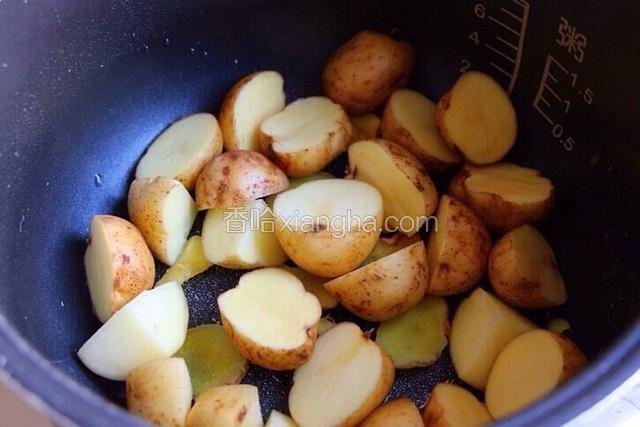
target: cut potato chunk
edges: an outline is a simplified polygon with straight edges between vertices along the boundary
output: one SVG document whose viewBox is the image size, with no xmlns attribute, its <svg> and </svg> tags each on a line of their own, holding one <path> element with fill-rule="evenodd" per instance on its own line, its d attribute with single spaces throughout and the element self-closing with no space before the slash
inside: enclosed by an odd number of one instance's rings
<svg viewBox="0 0 640 427">
<path fill-rule="evenodd" d="M 240 149 L 245 150 L 260 151 L 259 140 L 259 129 L 262 122 L 270 116 L 282 110 L 285 105 L 284 79 L 277 71 L 258 71 L 248 75 L 236 82 L 225 96 L 221 106 L 219 116 L 226 150 L 235 150 Z"/>
<path fill-rule="evenodd" d="M 449 332 L 448 309 L 446 301 L 441 297 L 425 297 L 419 304 L 395 318 L 382 323 L 377 330 L 376 343 L 382 347 L 392 359 L 396 368 L 410 368 L 427 366 L 438 360 L 447 343 L 447 336 Z"/>
<path fill-rule="evenodd" d="M 420 236 L 416 234 L 409 236 L 399 233 L 391 235 L 381 236 L 372 250 L 362 264 L 365 265 L 376 261 L 391 254 L 407 247 L 421 240 Z"/>
<path fill-rule="evenodd" d="M 152 255 L 140 232 L 134 225 L 123 219 L 109 215 L 94 215 L 91 220 L 89 242 L 84 257 L 84 262 L 88 285 L 94 311 L 100 322 L 105 322 L 118 310 L 141 292 L 152 287 L 155 275 L 155 267 Z"/>
<path fill-rule="evenodd" d="M 288 178 L 278 167 L 261 154 L 253 151 L 243 150 L 234 150 L 215 157 L 204 169 L 198 178 L 196 185 L 196 202 L 200 210 L 226 207 L 243 206 L 249 202 L 269 195 L 278 193 L 289 187 Z"/>
<path fill-rule="evenodd" d="M 524 225 L 508 232 L 498 241 L 492 250 L 489 261 L 489 276 L 493 289 L 500 298 L 511 305 L 522 308 L 548 308 L 564 304 L 567 297 L 564 282 L 558 270 L 553 252 L 546 240 L 535 228 L 529 225 Z"/>
<path fill-rule="evenodd" d="M 554 332 L 558 334 L 562 334 L 570 329 L 571 329 L 571 325 L 566 319 L 560 318 L 552 318 L 548 323 L 547 328 L 549 331 Z"/>
<path fill-rule="evenodd" d="M 341 426 L 356 425 L 381 403 L 391 387 L 394 377 L 393 363 L 380 347 L 370 340 L 367 334 L 363 333 L 356 324 L 345 322 L 332 327 L 319 338 L 314 351 L 308 362 L 296 370 L 293 377 L 293 384 L 289 396 L 289 409 L 294 420 L 302 426 L 308 427 Z"/>
<path fill-rule="evenodd" d="M 391 319 L 404 312 L 419 303 L 424 295 L 428 285 L 428 271 L 426 251 L 424 243 L 420 241 L 374 262 L 365 265 L 351 272 L 330 281 L 324 284 L 325 288 L 334 295 L 343 306 L 361 318 L 373 321 L 381 321 Z"/>
<path fill-rule="evenodd" d="M 322 313 L 321 307 L 316 297 L 306 291 L 302 283 L 295 275 L 284 270 L 276 268 L 265 268 L 246 273 L 240 279 L 238 286 L 220 295 L 218 301 L 223 327 L 240 353 L 251 362 L 270 369 L 279 370 L 294 369 L 307 361 L 311 355 L 317 337 L 317 325 Z"/>
<path fill-rule="evenodd" d="M 356 142 L 362 140 L 376 139 L 379 135 L 381 120 L 379 117 L 372 113 L 368 113 L 366 114 L 349 116 L 352 128 L 351 142 Z"/>
<path fill-rule="evenodd" d="M 282 266 L 282 268 L 289 272 L 294 274 L 303 284 L 306 290 L 317 298 L 321 305 L 322 309 L 330 309 L 336 307 L 338 303 L 337 299 L 323 286 L 329 279 L 314 275 L 303 270 L 297 267 Z"/>
<path fill-rule="evenodd" d="M 554 186 L 550 180 L 541 176 L 538 170 L 523 167 L 510 163 L 498 163 L 493 165 L 479 166 L 465 165 L 452 181 L 449 188 L 451 194 L 469 206 L 489 228 L 499 231 L 507 231 L 527 223 L 538 222 L 548 217 L 553 208 L 554 200 Z"/>
<path fill-rule="evenodd" d="M 460 202 L 445 194 L 441 199 L 437 213 L 437 228 L 431 232 L 428 243 L 428 254 L 430 277 L 429 287 L 427 293 L 431 295 L 450 295 L 464 292 L 475 286 L 482 279 L 487 267 L 487 262 L 491 248 L 491 238 L 486 228 L 470 209 Z"/>
<path fill-rule="evenodd" d="M 272 211 L 263 200 L 253 200 L 244 206 L 212 209 L 208 211 L 203 224 L 202 234 L 204 254 L 207 259 L 214 264 L 233 269 L 246 269 L 269 266 L 277 266 L 287 261 L 287 256 L 280 246 L 274 230 L 275 226 L 275 221 Z"/>
<path fill-rule="evenodd" d="M 272 411 L 264 427 L 297 427 L 297 424 L 293 420 L 293 419 L 286 415 L 276 410 L 272 410 Z"/>
<path fill-rule="evenodd" d="M 115 313 L 78 351 L 79 358 L 92 372 L 105 378 L 122 381 L 132 369 L 148 361 L 171 356 L 178 350 L 184 341 L 186 335 L 188 319 L 188 306 L 181 286 L 176 283 L 169 283 L 160 287 L 143 292 Z"/>
<path fill-rule="evenodd" d="M 161 261 L 168 265 L 173 265 L 177 260 L 184 246 L 197 214 L 197 210 L 194 202 L 189 193 L 179 181 L 164 177 L 157 177 L 153 178 L 143 178 L 134 180 L 130 186 L 128 198 L 128 209 L 131 220 L 140 230 L 153 254 Z"/>
<path fill-rule="evenodd" d="M 473 394 L 461 387 L 453 384 L 445 383 L 438 383 L 432 391 L 427 401 L 423 414 L 425 427 L 478 427 L 490 424 L 492 419 L 485 405 L 476 398 Z"/>
<path fill-rule="evenodd" d="M 438 200 L 437 191 L 427 172 L 417 159 L 402 147 L 384 140 L 357 141 L 348 148 L 350 177 L 369 183 L 378 189 L 383 197 L 385 221 L 385 228 L 389 231 L 397 231 L 409 235 L 415 234 L 437 207 Z"/>
<path fill-rule="evenodd" d="M 484 390 L 489 371 L 495 359 L 502 349 L 514 338 L 524 332 L 534 329 L 535 325 L 525 317 L 514 310 L 483 289 L 478 288 L 458 306 L 452 321 L 450 340 L 450 354 L 453 365 L 460 379 L 480 390 Z"/>
<path fill-rule="evenodd" d="M 322 335 L 324 333 L 337 324 L 329 317 L 322 317 L 319 322 L 318 327 L 318 336 Z"/>
<path fill-rule="evenodd" d="M 570 340 L 562 336 L 546 330 L 538 329 L 518 336 L 505 346 L 496 359 L 489 374 L 485 395 L 488 410 L 494 418 L 504 417 L 524 407 L 546 395 L 586 365 L 587 361 L 581 350 Z"/>
<path fill-rule="evenodd" d="M 282 247 L 289 257 L 301 268 L 313 274 L 324 277 L 336 277 L 355 269 L 367 256 L 373 248 L 380 234 L 383 210 L 382 197 L 377 189 L 366 183 L 354 180 L 334 179 L 326 179 L 306 183 L 295 189 L 279 194 L 274 203 L 274 210 L 276 217 L 276 234 Z"/>
<path fill-rule="evenodd" d="M 263 423 L 259 399 L 258 388 L 252 385 L 239 384 L 237 385 L 229 385 L 211 388 L 200 394 L 196 400 L 194 405 L 187 416 L 186 427 L 263 427 Z"/>
<path fill-rule="evenodd" d="M 176 352 L 175 356 L 184 358 L 188 367 L 194 396 L 197 396 L 207 388 L 238 383 L 242 380 L 248 367 L 247 361 L 235 348 L 222 326 L 215 324 L 207 324 L 188 329 L 185 341 L 180 349 Z"/>
<path fill-rule="evenodd" d="M 399 89 L 393 93 L 386 104 L 382 119 L 381 130 L 383 137 L 396 143 L 407 149 L 421 161 L 429 171 L 438 172 L 443 171 L 460 162 L 460 157 L 456 150 L 443 141 L 437 131 L 434 116 L 435 104 L 429 99 L 418 92 L 407 89 Z"/>
<path fill-rule="evenodd" d="M 289 177 L 300 177 L 310 175 L 320 171 L 341 153 L 345 150 L 351 135 L 351 126 L 349 118 L 341 106 L 324 97 L 311 97 L 298 100 L 290 104 L 282 111 L 270 117 L 263 122 L 260 128 L 260 142 L 263 152 L 277 164 Z"/>
<path fill-rule="evenodd" d="M 192 395 L 192 389 L 188 370 L 184 359 L 175 357 L 154 360 L 138 366 L 129 373 L 126 379 L 126 395 L 127 409 L 134 414 L 145 419 L 155 426 L 164 427 L 181 427 L 185 425 L 186 417 L 191 407 Z"/>
<path fill-rule="evenodd" d="M 186 117 L 174 123 L 165 130 L 155 139 L 137 165 L 135 176 L 136 179 L 161 176 L 178 180 L 189 190 L 193 189 L 199 173 L 210 160 L 222 152 L 223 144 L 222 132 L 216 119 L 213 115 L 206 113 L 198 113 Z"/>
<path fill-rule="evenodd" d="M 438 131 L 445 141 L 460 151 L 466 159 L 475 164 L 485 164 L 497 162 L 505 156 L 515 142 L 517 131 L 517 124 L 516 113 L 507 93 L 494 79 L 483 73 L 475 71 L 471 71 L 461 75 L 455 83 L 439 100 L 435 110 L 435 120 Z"/>
<path fill-rule="evenodd" d="M 307 182 L 325 179 L 331 179 L 335 178 L 333 175 L 325 171 L 320 171 L 318 173 L 303 177 L 297 178 L 291 178 L 289 181 L 289 185 L 288 189 L 294 189 Z M 274 204 L 277 194 L 272 194 L 265 199 L 268 206 L 273 209 Z"/>
<path fill-rule="evenodd" d="M 193 277 L 207 270 L 212 264 L 205 258 L 202 242 L 202 237 L 195 235 L 189 238 L 186 243 L 175 264 L 165 271 L 162 277 L 157 283 L 159 285 L 170 282 L 176 282 L 181 284 Z"/>
<path fill-rule="evenodd" d="M 360 427 L 424 427 L 422 418 L 418 409 L 412 401 L 406 398 L 401 398 L 384 403 L 371 413 L 360 425 Z"/>
</svg>

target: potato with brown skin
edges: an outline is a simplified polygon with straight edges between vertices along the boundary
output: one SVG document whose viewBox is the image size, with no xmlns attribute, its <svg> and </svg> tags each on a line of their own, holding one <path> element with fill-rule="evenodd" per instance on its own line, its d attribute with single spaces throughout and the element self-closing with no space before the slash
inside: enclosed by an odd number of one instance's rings
<svg viewBox="0 0 640 427">
<path fill-rule="evenodd" d="M 93 215 L 91 222 L 88 244 L 84 257 L 84 262 L 88 285 L 94 312 L 101 322 L 106 322 L 111 316 L 115 312 L 141 292 L 152 287 L 155 275 L 155 267 L 152 255 L 139 230 L 132 224 L 124 219 L 109 215 Z"/>
<path fill-rule="evenodd" d="M 441 197 L 437 213 L 437 230 L 432 230 L 427 247 L 430 277 L 427 294 L 443 296 L 465 292 L 477 284 L 483 276 L 486 270 L 488 257 L 491 249 L 491 239 L 488 232 L 483 224 L 467 206 L 447 195 Z"/>
<path fill-rule="evenodd" d="M 490 229 L 503 232 L 528 223 L 535 223 L 543 220 L 549 216 L 553 208 L 555 191 L 552 182 L 548 179 L 542 176 L 538 170 L 523 167 L 510 163 L 503 162 L 484 166 L 465 165 L 452 180 L 449 186 L 449 193 L 469 206 Z"/>
<path fill-rule="evenodd" d="M 418 409 L 412 401 L 406 398 L 400 398 L 385 403 L 374 410 L 360 425 L 360 427 L 425 427 Z"/>
<path fill-rule="evenodd" d="M 553 251 L 545 239 L 533 226 L 525 225 L 509 231 L 496 243 L 490 254 L 488 271 L 491 284 L 497 295 L 506 302 L 514 306 L 527 309 L 546 308 L 554 307 L 565 303 L 567 296 L 564 282 L 558 270 Z"/>
<path fill-rule="evenodd" d="M 324 284 L 325 288 L 335 296 L 341 304 L 359 317 L 372 321 L 382 321 L 394 318 L 399 314 L 411 308 L 420 302 L 428 286 L 428 270 L 425 244 L 421 241 L 416 243 L 328 282 Z"/>
<path fill-rule="evenodd" d="M 388 235 L 384 235 L 380 237 L 373 249 L 362 263 L 361 266 L 371 263 L 407 247 L 417 242 L 421 242 L 421 237 L 417 234 L 410 236 L 399 233 Z"/>
<path fill-rule="evenodd" d="M 438 383 L 431 392 L 424 409 L 423 416 L 425 427 L 477 427 L 489 424 L 492 420 L 491 417 L 484 404 L 476 399 L 470 392 L 459 386 L 447 383 Z"/>
<path fill-rule="evenodd" d="M 252 385 L 241 384 L 209 388 L 198 396 L 186 419 L 186 427 L 263 427 L 263 423 L 260 406 L 258 388 Z"/>
<path fill-rule="evenodd" d="M 196 204 L 200 210 L 223 207 L 244 206 L 250 201 L 283 191 L 288 188 L 289 182 L 285 174 L 274 164 L 261 154 L 253 151 L 243 150 L 233 150 L 216 157 L 206 166 L 198 178 L 196 185 Z"/>
<path fill-rule="evenodd" d="M 371 31 L 362 31 L 354 36 L 331 54 L 324 67 L 322 74 L 322 83 L 324 91 L 329 97 L 343 106 L 349 113 L 360 114 L 372 111 L 383 104 L 394 90 L 405 85 L 410 76 L 415 60 L 415 55 L 412 46 L 407 43 L 397 41 L 386 35 Z"/>
<path fill-rule="evenodd" d="M 365 113 L 367 114 L 355 115 L 350 116 L 350 120 L 352 128 L 351 143 L 356 142 L 361 140 L 374 139 L 378 138 L 380 130 L 381 119 L 373 113 Z"/>
</svg>

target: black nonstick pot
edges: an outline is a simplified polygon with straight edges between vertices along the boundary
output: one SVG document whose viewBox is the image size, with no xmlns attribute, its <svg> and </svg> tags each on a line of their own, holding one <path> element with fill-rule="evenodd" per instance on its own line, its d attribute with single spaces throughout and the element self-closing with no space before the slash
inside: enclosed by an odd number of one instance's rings
<svg viewBox="0 0 640 427">
<path fill-rule="evenodd" d="M 276 69 L 285 76 L 288 100 L 320 93 L 320 69 L 331 50 L 361 29 L 376 29 L 410 41 L 416 47 L 417 63 L 410 85 L 436 100 L 461 72 L 474 68 L 492 74 L 510 92 L 518 113 L 520 133 L 509 159 L 537 168 L 554 180 L 558 194 L 555 215 L 541 227 L 553 246 L 568 288 L 568 304 L 550 311 L 527 313 L 543 327 L 550 317 L 563 317 L 573 325 L 569 333 L 592 361 L 583 372 L 542 401 L 504 421 L 504 425 L 558 425 L 573 418 L 602 399 L 640 368 L 640 142 L 638 138 L 640 86 L 640 45 L 634 31 L 640 19 L 640 2 L 630 1 L 421 0 L 413 1 L 200 1 L 0 0 L 0 237 L 0 376 L 60 424 L 103 426 L 143 424 L 117 405 L 123 402 L 123 385 L 98 378 L 81 365 L 75 352 L 99 325 L 92 311 L 81 259 L 92 213 L 126 214 L 125 197 L 135 164 L 152 138 L 175 119 L 195 111 L 216 111 L 225 92 L 240 76 L 257 69 Z M 217 319 L 215 300 L 241 273 L 215 268 L 186 285 L 192 325 Z M 422 405 L 432 385 L 455 375 L 446 355 L 432 367 L 400 371 L 390 396 L 407 395 Z M 291 376 L 252 368 L 244 382 L 259 384 L 264 414 L 272 408 L 284 409 Z"/>
</svg>

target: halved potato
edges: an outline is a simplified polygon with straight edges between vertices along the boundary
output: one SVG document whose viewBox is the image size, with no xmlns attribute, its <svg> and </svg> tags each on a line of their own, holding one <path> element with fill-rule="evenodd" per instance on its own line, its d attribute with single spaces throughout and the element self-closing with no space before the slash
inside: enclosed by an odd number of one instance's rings
<svg viewBox="0 0 640 427">
<path fill-rule="evenodd" d="M 140 230 L 153 254 L 161 261 L 168 265 L 173 265 L 177 260 L 184 246 L 197 214 L 197 210 L 194 202 L 189 193 L 179 181 L 164 177 L 135 179 L 131 184 L 128 197 L 128 209 L 131 220 Z"/>
<path fill-rule="evenodd" d="M 148 361 L 172 356 L 180 347 L 185 339 L 188 321 L 188 306 L 181 286 L 176 283 L 169 283 L 151 290 L 144 291 L 119 310 L 85 342 L 78 352 L 78 356 L 85 366 L 97 375 L 114 380 L 124 380 L 131 370 Z"/>
<path fill-rule="evenodd" d="M 374 247 L 367 257 L 362 263 L 361 266 L 371 263 L 409 246 L 422 240 L 418 234 L 414 234 L 411 236 L 399 233 L 388 235 L 382 235 L 376 243 Z"/>
<path fill-rule="evenodd" d="M 201 236 L 195 235 L 188 239 L 177 260 L 171 267 L 166 270 L 162 277 L 158 280 L 157 285 L 161 285 L 170 282 L 176 282 L 181 284 L 193 277 L 207 270 L 212 264 L 205 258 Z"/>
<path fill-rule="evenodd" d="M 293 382 L 288 401 L 292 417 L 299 424 L 306 427 L 347 426 L 356 425 L 381 403 L 393 384 L 394 372 L 392 361 L 356 324 L 345 322 L 332 327 L 319 338 L 314 351 L 309 361 L 294 372 Z"/>
<path fill-rule="evenodd" d="M 490 371 L 485 392 L 487 408 L 494 418 L 504 417 L 524 407 L 541 398 L 552 391 L 558 386 L 585 366 L 587 362 L 586 358 L 580 349 L 571 341 L 567 338 L 549 331 L 538 329 L 521 334 L 504 347 L 496 359 Z"/>
<path fill-rule="evenodd" d="M 151 144 L 139 162 L 136 169 L 135 178 L 153 178 L 159 176 L 176 179 L 182 183 L 187 190 L 192 190 L 199 174 L 206 164 L 214 157 L 222 152 L 223 144 L 223 136 L 217 120 L 212 114 L 204 113 L 198 113 L 186 117 L 175 122 L 160 134 Z"/>
<path fill-rule="evenodd" d="M 425 297 L 419 304 L 395 318 L 381 323 L 377 330 L 376 337 L 376 343 L 382 347 L 392 359 L 396 368 L 410 368 L 427 366 L 438 360 L 447 343 L 447 336 L 449 332 L 448 309 L 446 301 L 441 297 Z"/>
<path fill-rule="evenodd" d="M 210 209 L 207 213 L 202 227 L 203 248 L 206 259 L 214 264 L 233 269 L 246 269 L 279 265 L 287 261 L 287 256 L 281 247 L 275 233 L 275 221 L 272 211 L 263 200 L 258 199 L 249 202 L 241 207 L 233 207 Z"/>
<path fill-rule="evenodd" d="M 436 172 L 443 171 L 460 162 L 460 157 L 456 150 L 443 141 L 437 131 L 434 116 L 435 104 L 429 99 L 418 92 L 407 89 L 399 89 L 394 92 L 388 100 L 382 117 L 381 130 L 383 137 L 400 145 L 407 149 L 421 161 L 429 171 Z"/>
<path fill-rule="evenodd" d="M 538 170 L 519 166 L 511 163 L 505 162 L 482 166 L 465 165 L 451 182 L 448 190 L 452 195 L 468 205 L 489 228 L 499 231 L 506 231 L 528 223 L 538 222 L 548 217 L 554 206 L 554 186 L 550 180 L 541 176 Z"/>
<path fill-rule="evenodd" d="M 400 398 L 385 403 L 374 410 L 360 425 L 360 427 L 424 427 L 421 415 L 414 403 L 410 400 L 406 398 Z"/>
<path fill-rule="evenodd" d="M 402 147 L 387 141 L 379 139 L 375 140 L 360 141 L 353 144 L 348 148 L 350 177 L 369 183 L 378 189 L 383 197 L 385 221 L 385 228 L 389 231 L 399 231 L 404 234 L 413 235 L 427 220 L 428 216 L 435 211 L 438 201 L 437 191 L 426 170 L 414 156 Z"/>
<path fill-rule="evenodd" d="M 294 369 L 307 361 L 311 355 L 317 336 L 317 326 L 322 313 L 321 307 L 316 297 L 306 291 L 302 283 L 295 275 L 284 270 L 276 268 L 265 268 L 246 273 L 241 277 L 237 286 L 219 296 L 218 301 L 223 327 L 240 353 L 252 363 L 274 370 L 283 370 Z"/>
<path fill-rule="evenodd" d="M 282 111 L 273 115 L 261 123 L 260 130 L 260 144 L 263 152 L 277 164 L 290 177 L 301 177 L 313 174 L 321 170 L 346 149 L 351 135 L 351 126 L 349 118 L 340 105 L 336 104 L 326 97 L 310 97 L 297 100 L 289 105 Z"/>
<path fill-rule="evenodd" d="M 288 189 L 294 189 L 307 182 L 325 179 L 332 179 L 336 177 L 328 172 L 324 171 L 317 172 L 318 173 L 298 178 L 291 178 L 289 181 L 289 185 Z M 273 194 L 265 198 L 267 204 L 272 210 L 277 194 Z"/>
<path fill-rule="evenodd" d="M 356 115 L 351 115 L 350 120 L 352 129 L 351 142 L 356 142 L 362 140 L 378 139 L 380 129 L 381 119 L 373 113 L 366 113 L 368 114 Z"/>
<path fill-rule="evenodd" d="M 283 249 L 292 260 L 303 269 L 313 274 L 324 277 L 336 277 L 355 269 L 367 256 L 374 246 L 379 237 L 383 211 L 382 196 L 373 186 L 356 180 L 326 179 L 306 183 L 295 189 L 279 194 L 274 203 L 274 212 L 276 216 L 276 234 Z"/>
<path fill-rule="evenodd" d="M 276 410 L 272 410 L 268 419 L 264 427 L 297 427 L 297 424 L 293 420 L 293 419 L 286 415 Z"/>
<path fill-rule="evenodd" d="M 477 427 L 484 426 L 491 423 L 492 419 L 485 405 L 476 398 L 473 394 L 461 387 L 453 384 L 445 383 L 439 383 L 433 389 L 428 399 L 424 409 L 423 416 L 425 427 Z"/>
<path fill-rule="evenodd" d="M 362 318 L 373 321 L 381 321 L 391 319 L 408 310 L 420 302 L 427 288 L 429 276 L 426 251 L 424 243 L 420 241 L 387 256 L 325 283 L 324 287 L 337 298 L 340 303 L 350 311 Z"/>
<path fill-rule="evenodd" d="M 89 290 L 94 312 L 101 322 L 105 322 L 119 309 L 141 292 L 152 287 L 155 276 L 155 267 L 152 255 L 140 232 L 134 225 L 123 219 L 109 215 L 94 215 L 91 220 L 89 242 L 84 257 L 84 262 Z"/>
<path fill-rule="evenodd" d="M 567 297 L 564 281 L 558 270 L 553 252 L 546 240 L 535 228 L 529 225 L 525 225 L 509 231 L 497 242 L 491 252 L 489 260 L 489 276 L 493 289 L 500 298 L 511 305 L 522 308 L 548 308 L 564 304 Z"/>
<path fill-rule="evenodd" d="M 260 153 L 247 150 L 233 150 L 216 157 L 207 165 L 199 176 L 196 185 L 196 203 L 200 210 L 244 205 L 251 201 L 286 190 L 289 184 L 286 175 L 275 165 Z"/>
<path fill-rule="evenodd" d="M 491 248 L 491 239 L 486 228 L 470 209 L 460 202 L 447 195 L 442 195 L 437 213 L 437 228 L 431 231 L 428 243 L 428 256 L 430 277 L 429 282 L 428 294 L 445 296 L 464 292 L 470 289 L 478 283 L 486 271 L 488 258 Z"/>
<path fill-rule="evenodd" d="M 259 138 L 259 129 L 262 122 L 270 116 L 282 110 L 285 106 L 284 79 L 277 71 L 257 71 L 246 76 L 236 82 L 225 96 L 220 109 L 219 119 L 224 139 L 224 145 L 227 151 L 240 149 L 245 150 L 260 151 Z"/>
<path fill-rule="evenodd" d="M 252 385 L 241 384 L 209 388 L 197 397 L 194 405 L 187 416 L 186 427 L 263 427 L 258 388 Z"/>
<path fill-rule="evenodd" d="M 468 161 L 475 164 L 487 164 L 497 162 L 505 156 L 514 144 L 517 134 L 517 122 L 515 110 L 508 95 L 497 81 L 486 74 L 476 71 L 470 71 L 461 75 L 451 88 L 441 97 L 436 106 L 434 115 L 437 128 L 442 138 L 449 144 L 459 150 Z"/>
<path fill-rule="evenodd" d="M 188 369 L 184 359 L 175 357 L 152 360 L 137 367 L 128 374 L 126 380 L 126 395 L 127 409 L 132 413 L 145 419 L 155 426 L 180 427 L 184 426 L 187 414 L 191 408 L 192 390 Z"/>
<path fill-rule="evenodd" d="M 282 268 L 296 276 L 303 284 L 306 290 L 317 298 L 323 310 L 324 309 L 330 309 L 336 307 L 339 301 L 323 286 L 329 279 L 317 276 L 307 272 L 297 267 L 291 267 L 284 265 L 280 268 Z"/>
<path fill-rule="evenodd" d="M 322 74 L 322 83 L 324 91 L 331 99 L 340 104 L 350 113 L 360 114 L 372 111 L 383 104 L 394 90 L 406 84 L 413 68 L 415 57 L 413 47 L 407 43 L 397 41 L 386 35 L 372 31 L 361 31 L 332 53 L 324 67 Z"/>
<path fill-rule="evenodd" d="M 489 293 L 479 287 L 468 297 L 460 303 L 453 317 L 449 344 L 452 363 L 460 379 L 480 390 L 484 390 L 488 374 L 495 359 L 502 349 L 515 337 L 536 327 L 533 323 Z"/>
</svg>

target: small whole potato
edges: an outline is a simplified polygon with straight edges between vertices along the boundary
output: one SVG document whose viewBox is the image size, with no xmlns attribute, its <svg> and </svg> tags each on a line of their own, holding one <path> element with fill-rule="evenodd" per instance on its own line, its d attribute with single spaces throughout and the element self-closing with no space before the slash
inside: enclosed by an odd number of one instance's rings
<svg viewBox="0 0 640 427">
<path fill-rule="evenodd" d="M 344 107 L 347 112 L 354 114 L 360 114 L 370 112 L 383 104 L 394 90 L 404 85 L 407 81 L 414 66 L 415 56 L 412 46 L 404 42 L 397 41 L 386 35 L 371 31 L 361 31 L 333 52 L 324 66 L 322 77 L 322 83 L 324 91 L 330 98 Z"/>
</svg>

